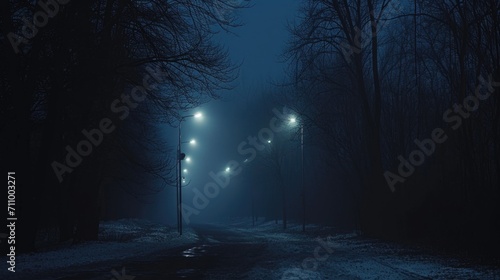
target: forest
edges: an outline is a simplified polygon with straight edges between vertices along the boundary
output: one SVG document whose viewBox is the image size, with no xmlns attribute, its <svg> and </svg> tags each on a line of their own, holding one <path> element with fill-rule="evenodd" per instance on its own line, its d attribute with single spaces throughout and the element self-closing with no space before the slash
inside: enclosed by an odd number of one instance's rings
<svg viewBox="0 0 500 280">
<path fill-rule="evenodd" d="M 499 136 L 500 100 L 497 93 L 500 86 L 500 35 L 499 31 L 500 2 L 496 1 L 352 1 L 326 1 L 305 1 L 300 12 L 300 22 L 290 28 L 291 39 L 285 56 L 290 66 L 290 84 L 292 88 L 284 98 L 293 104 L 306 119 L 307 125 L 317 135 L 312 145 L 321 147 L 330 169 L 337 174 L 345 184 L 341 184 L 359 207 L 359 225 L 362 230 L 385 238 L 415 241 L 453 250 L 480 253 L 487 251 L 493 254 L 498 250 L 499 206 L 500 169 Z"/>
<path fill-rule="evenodd" d="M 286 107 L 300 118 L 300 132 L 276 135 L 274 141 L 284 143 L 265 150 L 238 182 L 254 186 L 253 193 L 260 216 L 283 221 L 285 229 L 287 219 L 301 220 L 304 214 L 298 206 L 291 209 L 286 205 L 308 203 L 307 220 L 317 223 L 339 224 L 379 238 L 421 244 L 462 253 L 498 255 L 500 219 L 500 3 L 496 0 L 472 1 L 450 0 L 434 1 L 352 0 L 303 0 L 294 21 L 287 24 L 288 39 L 279 59 L 285 66 L 282 79 L 270 85 L 253 85 L 255 97 L 247 109 L 256 117 L 244 120 L 245 133 L 254 133 L 273 116 L 272 109 Z M 83 2 L 64 0 L 15 1 L 0 1 L 0 115 L 2 171 L 17 170 L 17 192 L 19 250 L 32 252 L 45 243 L 84 242 L 98 239 L 100 221 L 121 215 L 106 216 L 111 185 L 133 196 L 151 195 L 176 186 L 176 143 L 168 140 L 161 127 L 176 127 L 183 113 L 221 97 L 221 92 L 232 92 L 239 75 L 239 62 L 231 60 L 217 34 L 236 32 L 244 23 L 238 18 L 238 10 L 252 9 L 253 1 L 229 0 L 92 0 Z M 300 160 L 299 148 L 305 149 L 307 194 L 298 187 L 300 170 L 289 163 Z M 261 182 L 268 175 L 276 177 L 274 189 Z M 345 204 L 329 202 L 342 200 Z"/>
</svg>

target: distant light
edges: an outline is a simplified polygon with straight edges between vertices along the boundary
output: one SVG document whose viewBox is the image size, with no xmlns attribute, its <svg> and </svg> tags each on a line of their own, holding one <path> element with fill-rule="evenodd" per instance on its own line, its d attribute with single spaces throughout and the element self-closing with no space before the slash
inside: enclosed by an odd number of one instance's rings
<svg viewBox="0 0 500 280">
<path fill-rule="evenodd" d="M 189 162 L 191 162 L 191 158 L 190 157 L 186 157 L 186 161 Z"/>
<path fill-rule="evenodd" d="M 196 141 L 197 140 L 194 139 L 190 140 L 189 144 L 190 143 L 192 145 L 196 145 Z"/>
<path fill-rule="evenodd" d="M 297 121 L 296 117 L 291 117 L 289 121 L 290 121 L 291 124 L 295 124 Z"/>
<path fill-rule="evenodd" d="M 197 118 L 202 118 L 203 116 L 201 112 L 199 112 L 195 114 L 194 117 Z"/>
<path fill-rule="evenodd" d="M 228 167 L 224 170 L 227 172 L 230 172 L 231 169 Z"/>
<path fill-rule="evenodd" d="M 188 169 L 184 169 L 183 171 L 184 173 L 188 173 Z"/>
<path fill-rule="evenodd" d="M 272 141 L 270 140 L 267 141 L 270 145 Z"/>
</svg>

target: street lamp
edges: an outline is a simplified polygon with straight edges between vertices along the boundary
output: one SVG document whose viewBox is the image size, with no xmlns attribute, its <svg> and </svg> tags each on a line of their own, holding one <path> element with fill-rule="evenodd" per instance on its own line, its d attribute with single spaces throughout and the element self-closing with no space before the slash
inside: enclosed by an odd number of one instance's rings
<svg viewBox="0 0 500 280">
<path fill-rule="evenodd" d="M 202 113 L 197 113 L 193 115 L 182 116 L 179 121 L 178 132 L 178 149 L 177 154 L 178 172 L 177 177 L 178 185 L 176 199 L 177 197 L 177 212 L 178 226 L 179 234 L 182 235 L 182 185 L 185 181 L 182 176 L 182 165 L 181 163 L 185 158 L 188 163 L 192 160 L 188 157 L 186 158 L 184 153 L 182 153 L 181 146 L 182 143 L 181 138 L 181 131 L 182 123 L 185 119 L 193 117 L 198 119 L 202 118 Z"/>
<path fill-rule="evenodd" d="M 306 216 L 305 195 L 305 185 L 304 180 L 305 182 L 304 163 L 304 129 L 303 122 L 300 122 L 300 130 L 301 158 L 301 172 L 302 196 L 303 219 L 303 223 L 302 228 L 304 233 L 305 231 Z M 297 119 L 295 116 L 291 116 L 289 120 L 289 124 L 293 126 L 297 123 Z"/>
</svg>

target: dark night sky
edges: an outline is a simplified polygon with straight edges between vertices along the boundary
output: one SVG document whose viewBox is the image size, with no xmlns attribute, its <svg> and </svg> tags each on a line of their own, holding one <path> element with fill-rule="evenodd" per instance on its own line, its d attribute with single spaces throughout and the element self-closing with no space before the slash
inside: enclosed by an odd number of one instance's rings
<svg viewBox="0 0 500 280">
<path fill-rule="evenodd" d="M 52 0 L 22 1 L 0 1 L 0 158 L 7 162 L 7 229 L 0 232 L 0 243 L 10 274 L 18 264 L 22 279 L 56 279 L 81 275 L 102 279 L 105 273 L 119 279 L 129 265 L 131 273 L 147 277 L 232 279 L 238 276 L 253 279 L 278 279 L 277 275 L 319 279 L 345 277 L 472 279 L 489 279 L 500 272 L 500 95 L 500 1 L 335 0 L 93 1 L 89 2 Z"/>
<path fill-rule="evenodd" d="M 278 64 L 279 57 L 288 38 L 288 34 L 286 29 L 287 21 L 293 21 L 300 1 L 296 0 L 274 0 L 270 1 L 260 0 L 252 1 L 253 6 L 249 8 L 238 11 L 241 21 L 244 25 L 234 30 L 235 35 L 222 32 L 219 35 L 220 39 L 228 49 L 231 57 L 235 62 L 244 61 L 240 71 L 240 76 L 242 85 L 252 86 L 255 83 L 261 83 L 271 78 L 277 78 L 280 74 L 282 70 L 282 64 Z"/>
<path fill-rule="evenodd" d="M 261 96 L 261 90 L 269 87 L 272 81 L 278 81 L 283 78 L 283 71 L 285 64 L 280 62 L 280 57 L 288 40 L 287 23 L 293 21 L 300 3 L 300 0 L 257 0 L 252 2 L 251 7 L 237 11 L 239 17 L 243 26 L 233 29 L 231 33 L 223 31 L 219 32 L 215 38 L 226 48 L 233 62 L 241 65 L 238 79 L 234 82 L 235 87 L 229 91 L 221 93 L 221 99 L 204 104 L 199 110 L 204 113 L 204 119 L 200 121 L 188 120 L 183 125 L 183 132 L 184 141 L 195 137 L 198 143 L 196 147 L 184 146 L 184 151 L 193 158 L 191 164 L 183 163 L 190 172 L 186 179 L 191 180 L 190 185 L 185 188 L 183 201 L 191 203 L 192 192 L 191 188 L 197 186 L 201 188 L 212 179 L 207 175 L 211 171 L 217 172 L 224 169 L 229 160 L 240 160 L 237 148 L 239 143 L 258 131 L 249 127 L 247 121 L 252 112 L 248 111 L 247 104 L 257 96 Z M 145 216 L 156 216 L 160 213 L 166 213 L 169 217 L 169 223 L 174 223 L 175 206 L 173 205 L 175 197 L 173 188 L 168 188 L 158 196 L 160 202 L 154 207 L 146 207 L 154 213 L 145 212 Z M 203 218 L 203 214 L 219 207 L 224 207 L 225 195 L 215 198 L 210 204 L 198 217 Z M 176 144 L 177 130 L 168 129 L 167 134 Z M 268 123 L 254 124 L 258 128 L 264 127 Z M 164 222 L 164 215 L 160 214 L 158 218 Z M 170 203 L 164 204 L 165 199 Z"/>
</svg>

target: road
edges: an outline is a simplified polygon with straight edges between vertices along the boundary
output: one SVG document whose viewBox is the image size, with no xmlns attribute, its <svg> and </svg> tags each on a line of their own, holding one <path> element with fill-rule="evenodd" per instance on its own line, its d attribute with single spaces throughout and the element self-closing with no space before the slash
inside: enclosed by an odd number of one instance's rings
<svg viewBox="0 0 500 280">
<path fill-rule="evenodd" d="M 211 225 L 197 225 L 192 226 L 198 237 L 196 242 L 188 246 L 181 246 L 160 251 L 148 255 L 83 266 L 73 267 L 63 271 L 50 271 L 36 277 L 39 279 L 73 280 L 78 279 L 135 280 L 158 279 L 333 279 L 492 279 L 500 279 L 498 268 L 480 267 L 466 267 L 459 260 L 433 256 L 416 249 L 404 248 L 393 244 L 362 238 L 352 235 L 329 235 L 327 231 L 314 231 L 303 234 L 298 230 L 285 233 L 277 226 L 272 231 Z"/>
</svg>

